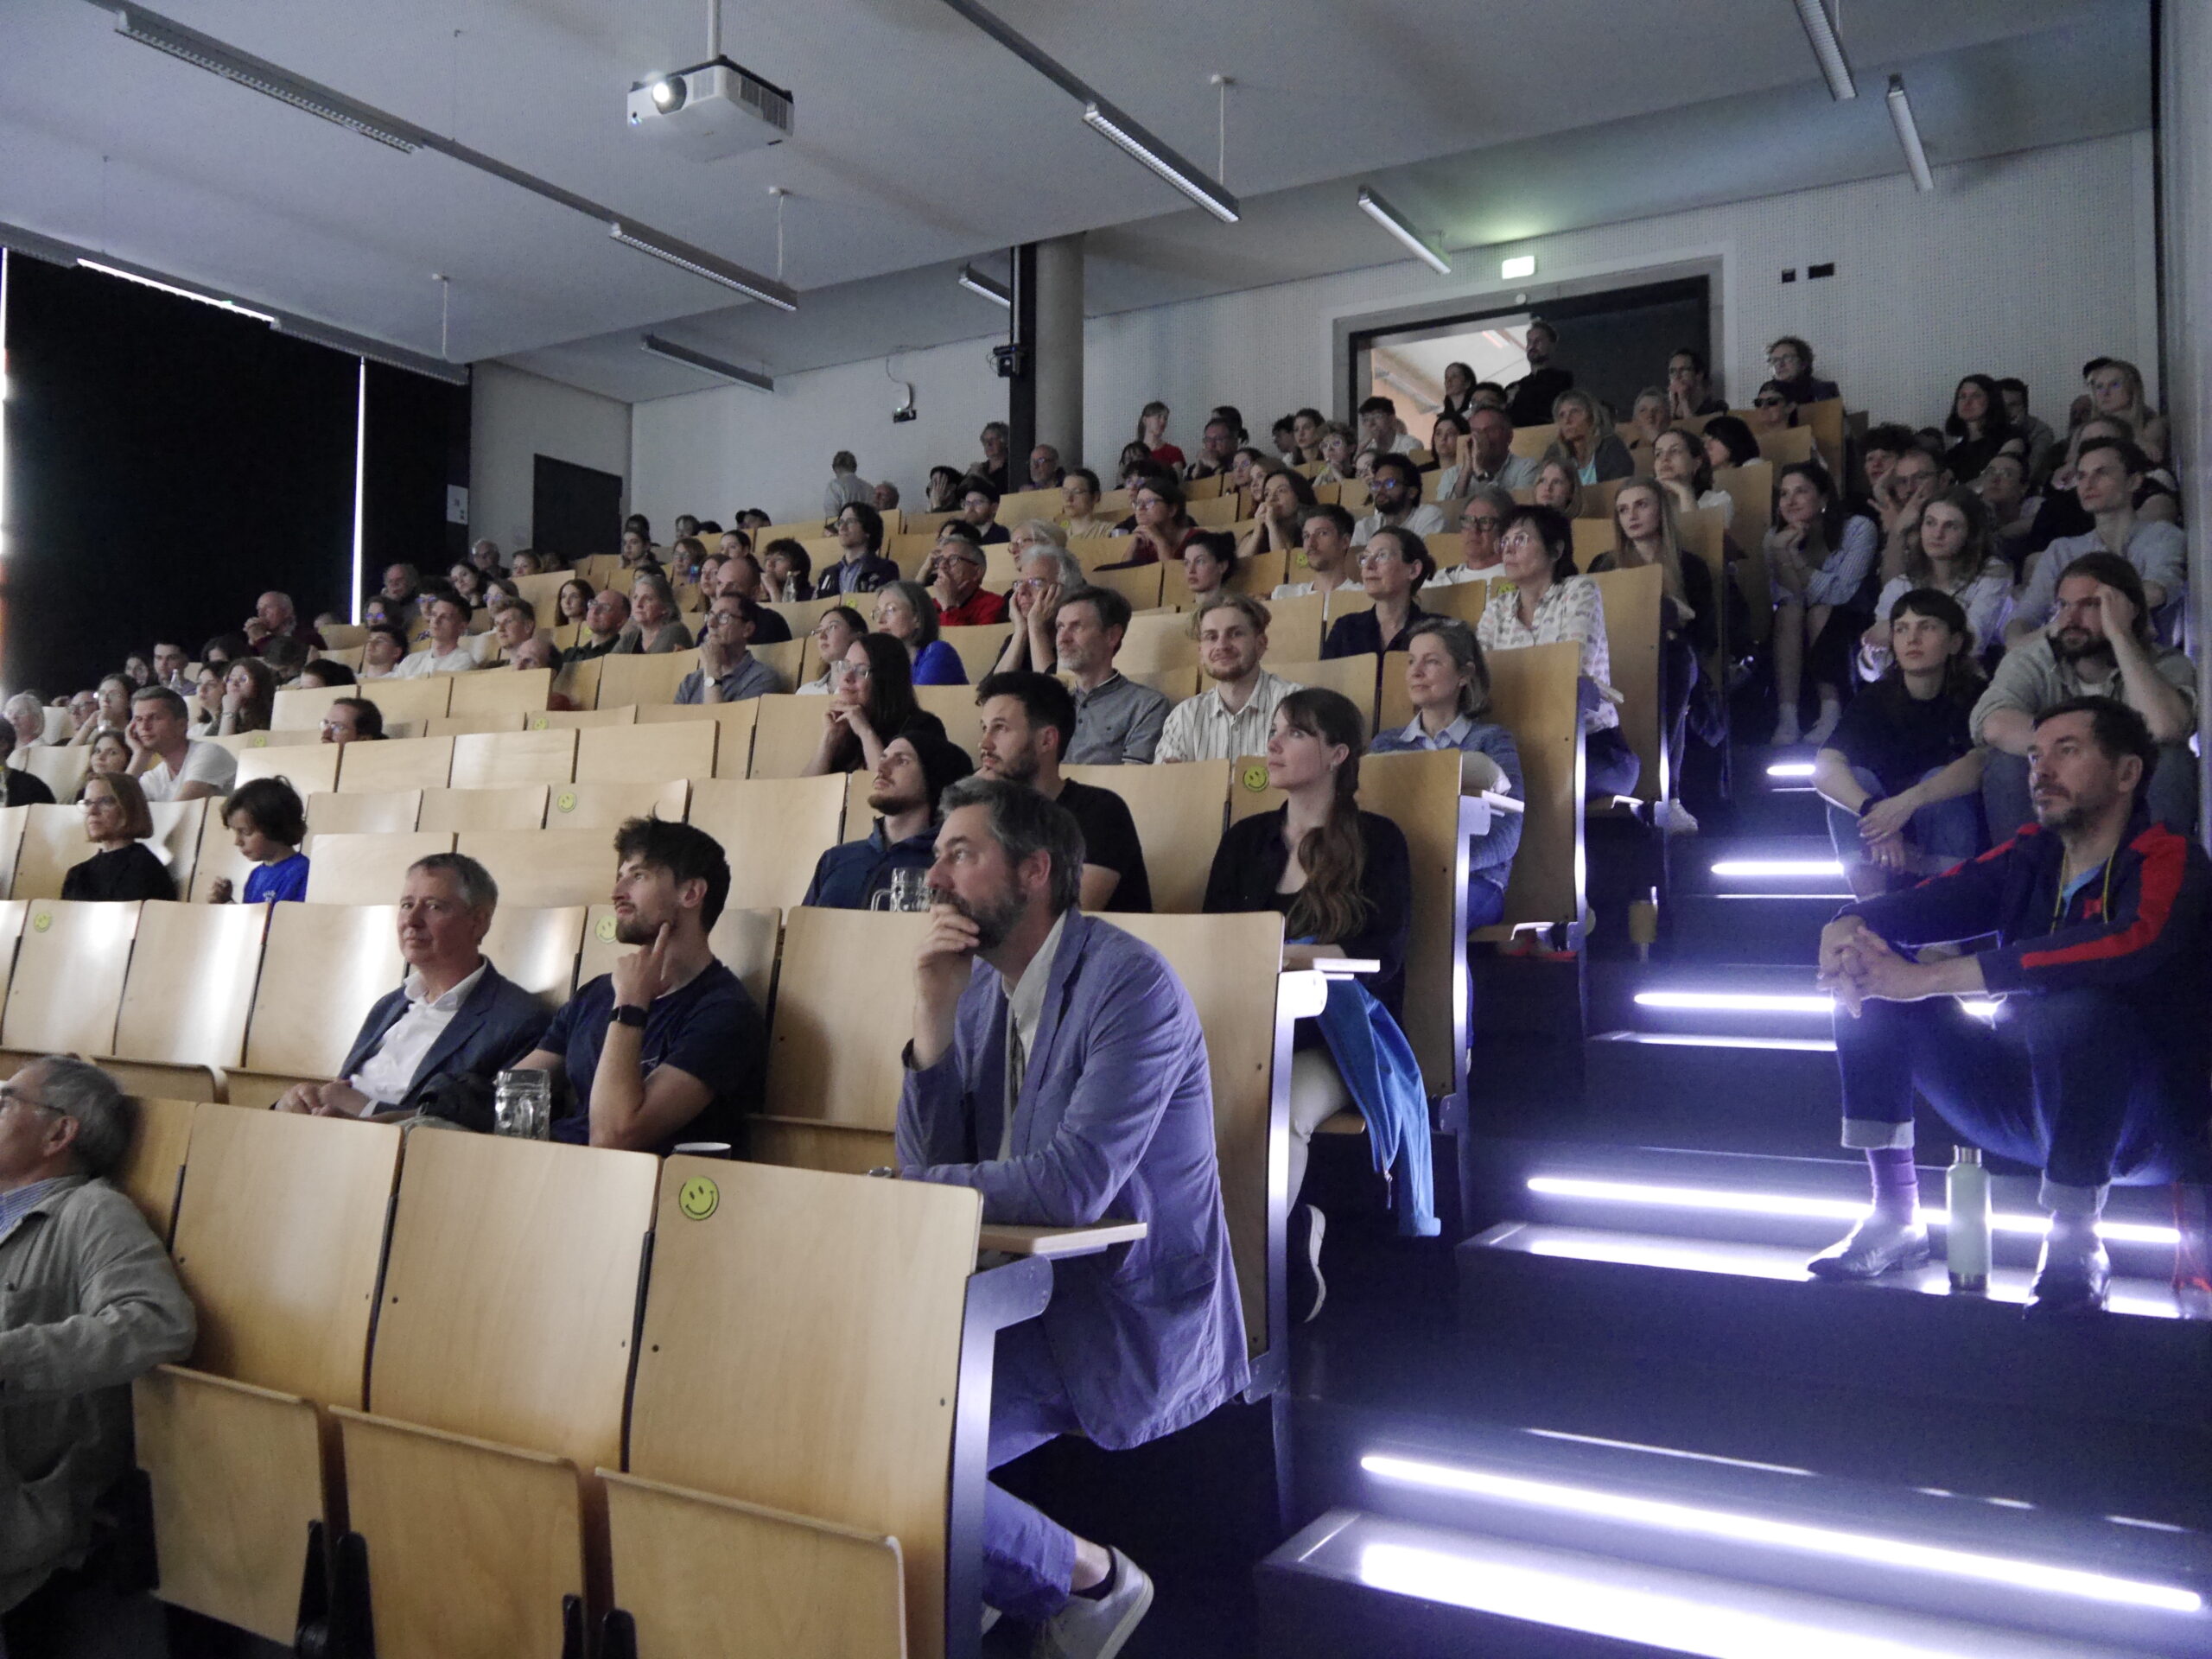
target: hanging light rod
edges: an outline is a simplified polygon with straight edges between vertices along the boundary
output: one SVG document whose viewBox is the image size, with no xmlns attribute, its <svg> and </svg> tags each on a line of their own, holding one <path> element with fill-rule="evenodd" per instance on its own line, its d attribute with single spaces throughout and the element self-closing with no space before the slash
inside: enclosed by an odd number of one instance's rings
<svg viewBox="0 0 2212 1659">
<path fill-rule="evenodd" d="M 1098 92 L 975 0 L 943 0 L 945 4 L 1084 105 L 1084 123 L 1222 221 L 1234 224 L 1241 219 L 1241 204 L 1225 188 L 1103 97 Z"/>
<path fill-rule="evenodd" d="M 680 345 L 649 333 L 639 339 L 640 350 L 653 357 L 716 375 L 762 391 L 773 392 L 773 378 Z"/>
<path fill-rule="evenodd" d="M 957 276 L 957 283 L 960 287 L 999 306 L 1010 308 L 1014 300 L 1009 288 L 969 264 L 963 267 Z"/>
<path fill-rule="evenodd" d="M 1886 100 L 1890 116 L 1916 191 L 1923 193 L 1933 192 L 1936 184 L 1902 77 L 1893 73 L 1889 77 Z"/>
<path fill-rule="evenodd" d="M 618 242 L 719 284 L 785 311 L 796 310 L 796 297 L 789 288 L 707 251 L 635 223 L 615 219 L 608 223 L 612 238 Z"/>
<path fill-rule="evenodd" d="M 135 6 L 125 5 L 116 10 L 116 31 L 129 39 L 146 45 L 402 152 L 410 153 L 421 147 L 419 142 L 399 124 L 368 107 L 287 72 L 276 65 L 238 51 L 220 41 Z"/>
<path fill-rule="evenodd" d="M 1361 187 L 1357 199 L 1359 207 L 1416 256 L 1440 274 L 1449 274 L 1451 267 L 1448 260 L 1433 242 L 1385 199 L 1368 187 Z"/>
<path fill-rule="evenodd" d="M 122 266 L 87 257 L 80 257 L 75 262 L 79 268 L 121 279 L 177 297 L 209 306 L 267 325 L 276 326 L 275 315 L 226 298 L 177 284 Z"/>
<path fill-rule="evenodd" d="M 1800 19 L 1832 98 L 1838 102 L 1857 98 L 1855 81 L 1824 0 L 1794 0 Z"/>
</svg>

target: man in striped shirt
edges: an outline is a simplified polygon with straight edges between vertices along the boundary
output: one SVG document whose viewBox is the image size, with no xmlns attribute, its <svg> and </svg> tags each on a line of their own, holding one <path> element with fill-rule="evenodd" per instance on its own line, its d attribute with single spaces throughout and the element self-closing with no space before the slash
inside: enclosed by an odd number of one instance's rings
<svg viewBox="0 0 2212 1659">
<path fill-rule="evenodd" d="M 1184 701 L 1169 712 L 1154 759 L 1159 762 L 1234 759 L 1264 753 L 1276 706 L 1289 693 L 1300 688 L 1262 668 L 1271 615 L 1266 606 L 1245 594 L 1221 594 L 1194 619 L 1201 667 L 1216 683 L 1213 689 Z"/>
</svg>

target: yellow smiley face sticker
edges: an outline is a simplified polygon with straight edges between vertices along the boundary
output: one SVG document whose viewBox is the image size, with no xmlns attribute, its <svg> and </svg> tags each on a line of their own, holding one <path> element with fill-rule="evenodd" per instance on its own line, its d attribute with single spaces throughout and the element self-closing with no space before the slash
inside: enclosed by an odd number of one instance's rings
<svg viewBox="0 0 2212 1659">
<path fill-rule="evenodd" d="M 617 924 L 615 918 L 610 915 L 601 918 L 595 925 L 594 931 L 596 938 L 602 943 L 613 942 L 617 934 Z"/>
<path fill-rule="evenodd" d="M 563 814 L 571 813 L 575 810 L 577 802 L 577 798 L 574 791 L 565 791 L 556 796 L 554 804 L 556 810 Z"/>
<path fill-rule="evenodd" d="M 686 1181 L 678 1191 L 679 1211 L 688 1220 L 702 1221 L 710 1217 L 719 1207 L 719 1187 L 712 1179 L 696 1177 Z"/>
<path fill-rule="evenodd" d="M 267 747 L 269 739 L 264 732 L 255 732 L 249 736 L 247 746 L 257 748 Z"/>
<path fill-rule="evenodd" d="M 32 925 L 35 931 L 43 933 L 50 930 L 53 924 L 53 917 L 50 912 L 40 912 L 33 918 Z"/>
<path fill-rule="evenodd" d="M 529 729 L 538 730 L 549 729 L 549 721 L 547 716 L 542 713 L 532 717 Z"/>
<path fill-rule="evenodd" d="M 1264 764 L 1254 763 L 1244 767 L 1240 775 L 1240 781 L 1246 790 L 1255 792 L 1263 791 L 1268 785 L 1268 776 Z"/>
<path fill-rule="evenodd" d="M 1303 569 L 1310 568 L 1306 550 L 1301 547 L 1294 550 L 1291 555 L 1290 562 L 1294 569 Z"/>
</svg>

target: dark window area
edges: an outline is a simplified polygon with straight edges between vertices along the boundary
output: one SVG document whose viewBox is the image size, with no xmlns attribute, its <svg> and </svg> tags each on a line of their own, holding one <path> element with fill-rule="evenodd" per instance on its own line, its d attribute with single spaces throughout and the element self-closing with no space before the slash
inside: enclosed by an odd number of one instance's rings
<svg viewBox="0 0 2212 1659">
<path fill-rule="evenodd" d="M 372 591 L 379 584 L 382 569 L 391 563 L 414 563 L 427 577 L 465 556 L 470 537 L 467 524 L 448 522 L 447 486 L 468 483 L 470 395 L 469 389 L 372 362 L 367 366 L 367 412 L 363 471 L 363 535 L 365 582 Z"/>
</svg>

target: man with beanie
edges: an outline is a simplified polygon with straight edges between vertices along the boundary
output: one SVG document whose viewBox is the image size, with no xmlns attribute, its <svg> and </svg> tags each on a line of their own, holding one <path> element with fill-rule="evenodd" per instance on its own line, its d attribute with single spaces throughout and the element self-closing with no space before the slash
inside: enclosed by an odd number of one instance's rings
<svg viewBox="0 0 2212 1659">
<path fill-rule="evenodd" d="M 886 744 L 872 779 L 868 806 L 878 816 L 868 836 L 832 848 L 822 855 L 803 903 L 812 907 L 868 908 L 877 895 L 889 889 L 894 869 L 927 870 L 934 861 L 940 796 L 950 784 L 972 773 L 973 763 L 966 752 L 930 730 L 916 725 Z"/>
</svg>

